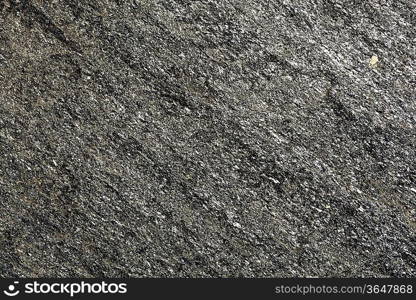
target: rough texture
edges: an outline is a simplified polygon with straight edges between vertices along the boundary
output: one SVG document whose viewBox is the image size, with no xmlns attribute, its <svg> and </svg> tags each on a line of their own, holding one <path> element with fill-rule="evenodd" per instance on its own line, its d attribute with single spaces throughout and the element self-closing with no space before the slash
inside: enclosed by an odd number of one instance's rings
<svg viewBox="0 0 416 300">
<path fill-rule="evenodd" d="M 416 3 L 412 0 L 274 0 L 217 1 L 165 0 L 0 0 L 0 276 L 179 276 L 183 277 L 346 276 L 416 276 L 416 271 L 416 64 Z"/>
</svg>

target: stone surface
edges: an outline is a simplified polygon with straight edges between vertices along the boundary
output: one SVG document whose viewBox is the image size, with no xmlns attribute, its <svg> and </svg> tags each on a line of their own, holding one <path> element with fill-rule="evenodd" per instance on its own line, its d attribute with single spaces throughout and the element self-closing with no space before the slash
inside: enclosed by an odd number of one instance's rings
<svg viewBox="0 0 416 300">
<path fill-rule="evenodd" d="M 412 0 L 292 0 L 201 1 L 181 0 L 0 0 L 0 276 L 114 277 L 127 276 L 207 277 L 324 276 L 416 276 L 416 271 L 416 50 L 416 3 Z"/>
</svg>

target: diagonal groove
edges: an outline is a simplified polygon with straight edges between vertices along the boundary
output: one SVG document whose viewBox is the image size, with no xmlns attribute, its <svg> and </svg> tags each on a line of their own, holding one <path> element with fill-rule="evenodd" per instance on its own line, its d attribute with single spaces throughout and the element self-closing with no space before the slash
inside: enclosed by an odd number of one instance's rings
<svg viewBox="0 0 416 300">
<path fill-rule="evenodd" d="M 11 0 L 10 3 L 12 8 L 23 13 L 24 17 L 33 21 L 39 24 L 44 31 L 51 34 L 58 40 L 67 47 L 73 51 L 78 53 L 82 53 L 81 47 L 74 41 L 67 38 L 62 30 L 55 24 L 54 24 L 53 20 L 42 11 L 32 4 L 29 0 L 19 1 Z"/>
</svg>

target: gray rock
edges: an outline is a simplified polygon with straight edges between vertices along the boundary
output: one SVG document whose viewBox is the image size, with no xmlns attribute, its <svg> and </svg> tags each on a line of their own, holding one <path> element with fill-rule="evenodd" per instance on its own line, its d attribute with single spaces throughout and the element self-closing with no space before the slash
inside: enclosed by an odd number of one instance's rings
<svg viewBox="0 0 416 300">
<path fill-rule="evenodd" d="M 416 276 L 416 120 L 415 83 L 416 65 L 415 2 L 411 0 L 351 1 L 342 0 L 288 1 L 249 0 L 245 1 L 61 0 L 8 0 L 0 2 L 0 276 L 60 277 L 81 276 L 118 277 L 122 276 L 213 277 L 327 276 L 354 277 Z"/>
</svg>

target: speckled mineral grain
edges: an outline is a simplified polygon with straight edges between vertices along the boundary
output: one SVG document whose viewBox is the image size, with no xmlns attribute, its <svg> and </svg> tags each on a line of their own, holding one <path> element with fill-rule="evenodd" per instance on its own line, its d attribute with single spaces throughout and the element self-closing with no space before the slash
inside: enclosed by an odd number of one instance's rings
<svg viewBox="0 0 416 300">
<path fill-rule="evenodd" d="M 170 277 L 371 276 L 416 276 L 416 3 L 412 0 L 274 0 L 219 1 L 163 0 L 0 0 L 0 275 L 41 277 L 166 276 Z"/>
</svg>

